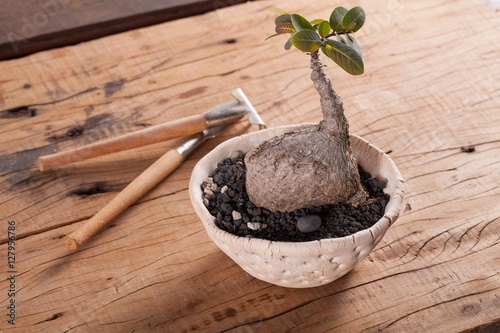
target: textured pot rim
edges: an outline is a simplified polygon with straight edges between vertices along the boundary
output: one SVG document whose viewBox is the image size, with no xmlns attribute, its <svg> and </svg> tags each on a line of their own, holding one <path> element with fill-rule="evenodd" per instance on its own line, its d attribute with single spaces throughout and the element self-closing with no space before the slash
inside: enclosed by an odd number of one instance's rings
<svg viewBox="0 0 500 333">
<path fill-rule="evenodd" d="M 203 203 L 201 186 L 204 176 L 209 174 L 215 170 L 217 163 L 228 157 L 233 157 L 242 152 L 246 153 L 245 149 L 240 150 L 232 148 L 243 146 L 242 142 L 247 142 L 262 137 L 262 133 L 266 132 L 266 137 L 260 141 L 274 136 L 306 126 L 311 126 L 316 124 L 297 124 L 277 127 L 242 135 L 228 140 L 222 143 L 202 158 L 193 169 L 189 185 L 189 193 L 193 207 L 204 225 L 210 237 L 217 243 L 217 238 L 221 238 L 248 251 L 253 251 L 259 248 L 277 249 L 280 253 L 290 255 L 299 255 L 305 245 L 310 248 L 317 248 L 319 252 L 322 248 L 334 246 L 339 248 L 351 246 L 360 243 L 378 243 L 388 229 L 398 218 L 404 194 L 403 185 L 404 181 L 398 169 L 390 157 L 381 150 L 362 138 L 351 134 L 351 141 L 357 140 L 366 145 L 378 155 L 378 162 L 386 164 L 394 175 L 391 186 L 388 192 L 392 192 L 383 217 L 372 226 L 345 237 L 324 239 L 304 242 L 291 242 L 273 241 L 257 238 L 251 238 L 236 236 L 218 228 L 214 223 L 215 217 L 211 215 Z M 205 167 L 206 163 L 210 165 L 210 171 Z M 223 157 L 219 156 L 221 151 L 225 153 Z M 215 155 L 220 157 L 214 160 Z"/>
</svg>

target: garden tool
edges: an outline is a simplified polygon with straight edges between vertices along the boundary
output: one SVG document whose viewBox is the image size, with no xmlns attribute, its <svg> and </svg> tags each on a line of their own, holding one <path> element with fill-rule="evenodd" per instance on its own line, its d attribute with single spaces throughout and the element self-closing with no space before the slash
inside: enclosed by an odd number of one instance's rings
<svg viewBox="0 0 500 333">
<path fill-rule="evenodd" d="M 259 125 L 259 129 L 265 128 L 265 124 L 240 88 L 238 88 L 231 93 L 237 100 L 218 105 L 200 114 L 157 125 L 117 137 L 98 142 L 72 150 L 39 157 L 37 163 L 39 170 L 44 171 L 59 166 L 107 154 L 139 147 L 155 143 L 182 136 L 201 132 L 212 127 L 237 121 L 247 114 L 249 123 L 253 125 Z"/>
<path fill-rule="evenodd" d="M 177 168 L 182 163 L 185 158 L 207 139 L 215 137 L 226 126 L 224 124 L 211 127 L 199 134 L 195 135 L 179 147 L 170 150 L 161 157 L 153 164 L 135 179 L 96 214 L 79 228 L 68 236 L 66 243 L 67 247 L 74 250 L 78 249 L 81 245 L 110 221 L 132 204 L 148 192 Z"/>
</svg>

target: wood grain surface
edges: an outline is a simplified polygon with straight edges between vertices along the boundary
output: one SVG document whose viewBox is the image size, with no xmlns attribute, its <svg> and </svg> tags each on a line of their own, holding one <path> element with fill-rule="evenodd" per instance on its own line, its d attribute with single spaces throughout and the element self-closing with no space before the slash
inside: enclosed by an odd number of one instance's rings
<svg viewBox="0 0 500 333">
<path fill-rule="evenodd" d="M 243 2 L 243 0 L 115 0 L 72 0 L 25 0 L 21 1 L 5 1 L 0 12 L 0 60 L 11 59 L 51 48 L 69 45 L 125 31 L 163 22 L 200 14 Z"/>
<path fill-rule="evenodd" d="M 37 170 L 35 161 L 39 156 L 80 146 L 164 122 L 197 114 L 217 104 L 233 100 L 229 93 L 240 86 L 268 126 L 320 121 L 319 99 L 309 79 L 309 57 L 297 51 L 283 51 L 284 37 L 263 42 L 274 30 L 274 15 L 264 9 L 274 5 L 313 19 L 330 16 L 331 1 L 272 1 L 263 0 L 229 7 L 195 17 L 182 19 L 0 63 L 0 258 L 0 331 L 7 332 L 387 332 L 498 332 L 500 328 L 500 82 L 500 40 L 495 32 L 500 28 L 500 12 L 493 1 L 357 0 L 367 13 L 366 25 L 356 36 L 364 54 L 365 74 L 353 78 L 326 60 L 326 71 L 343 100 L 352 133 L 360 135 L 391 155 L 406 180 L 402 215 L 373 252 L 346 276 L 323 287 L 299 290 L 277 287 L 250 277 L 212 243 L 191 207 L 187 189 L 191 170 L 200 157 L 228 138 L 257 130 L 243 120 L 225 129 L 218 137 L 207 142 L 164 181 L 110 223 L 77 252 L 65 247 L 65 236 L 73 232 L 167 150 L 183 142 L 183 138 L 80 162 L 43 173 Z M 16 245 L 15 282 L 16 326 L 7 323 L 9 298 L 7 229 L 9 221 L 15 221 Z"/>
</svg>

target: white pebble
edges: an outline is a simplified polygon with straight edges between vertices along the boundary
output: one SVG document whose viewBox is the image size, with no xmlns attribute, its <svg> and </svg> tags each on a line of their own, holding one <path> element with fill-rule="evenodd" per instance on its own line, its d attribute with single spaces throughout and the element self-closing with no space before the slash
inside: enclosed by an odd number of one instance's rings
<svg viewBox="0 0 500 333">
<path fill-rule="evenodd" d="M 241 212 L 240 214 L 238 211 L 234 211 L 233 209 L 232 214 L 233 220 L 241 220 L 242 218 Z"/>
<path fill-rule="evenodd" d="M 225 184 L 225 186 L 221 188 L 221 193 L 225 193 L 228 189 L 228 188 Z"/>
<path fill-rule="evenodd" d="M 259 230 L 261 227 L 261 223 L 257 222 L 248 222 L 247 225 L 248 228 L 252 230 Z"/>
</svg>

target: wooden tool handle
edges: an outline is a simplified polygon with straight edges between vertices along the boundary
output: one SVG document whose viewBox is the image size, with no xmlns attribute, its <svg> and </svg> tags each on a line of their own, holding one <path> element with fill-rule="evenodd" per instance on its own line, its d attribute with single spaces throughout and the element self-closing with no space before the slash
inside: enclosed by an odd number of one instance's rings
<svg viewBox="0 0 500 333">
<path fill-rule="evenodd" d="M 183 160 L 182 156 L 176 149 L 170 150 L 134 180 L 102 209 L 78 229 L 68 236 L 66 244 L 69 248 L 74 250 L 78 248 L 93 235 L 99 231 L 102 227 L 150 190 L 167 176 L 181 164 Z"/>
<path fill-rule="evenodd" d="M 119 151 L 135 148 L 194 133 L 200 132 L 206 129 L 206 122 L 203 115 L 197 115 L 154 126 L 141 130 L 78 148 L 68 151 L 40 157 L 37 162 L 38 167 L 40 171 L 44 171 L 59 166 Z"/>
</svg>

